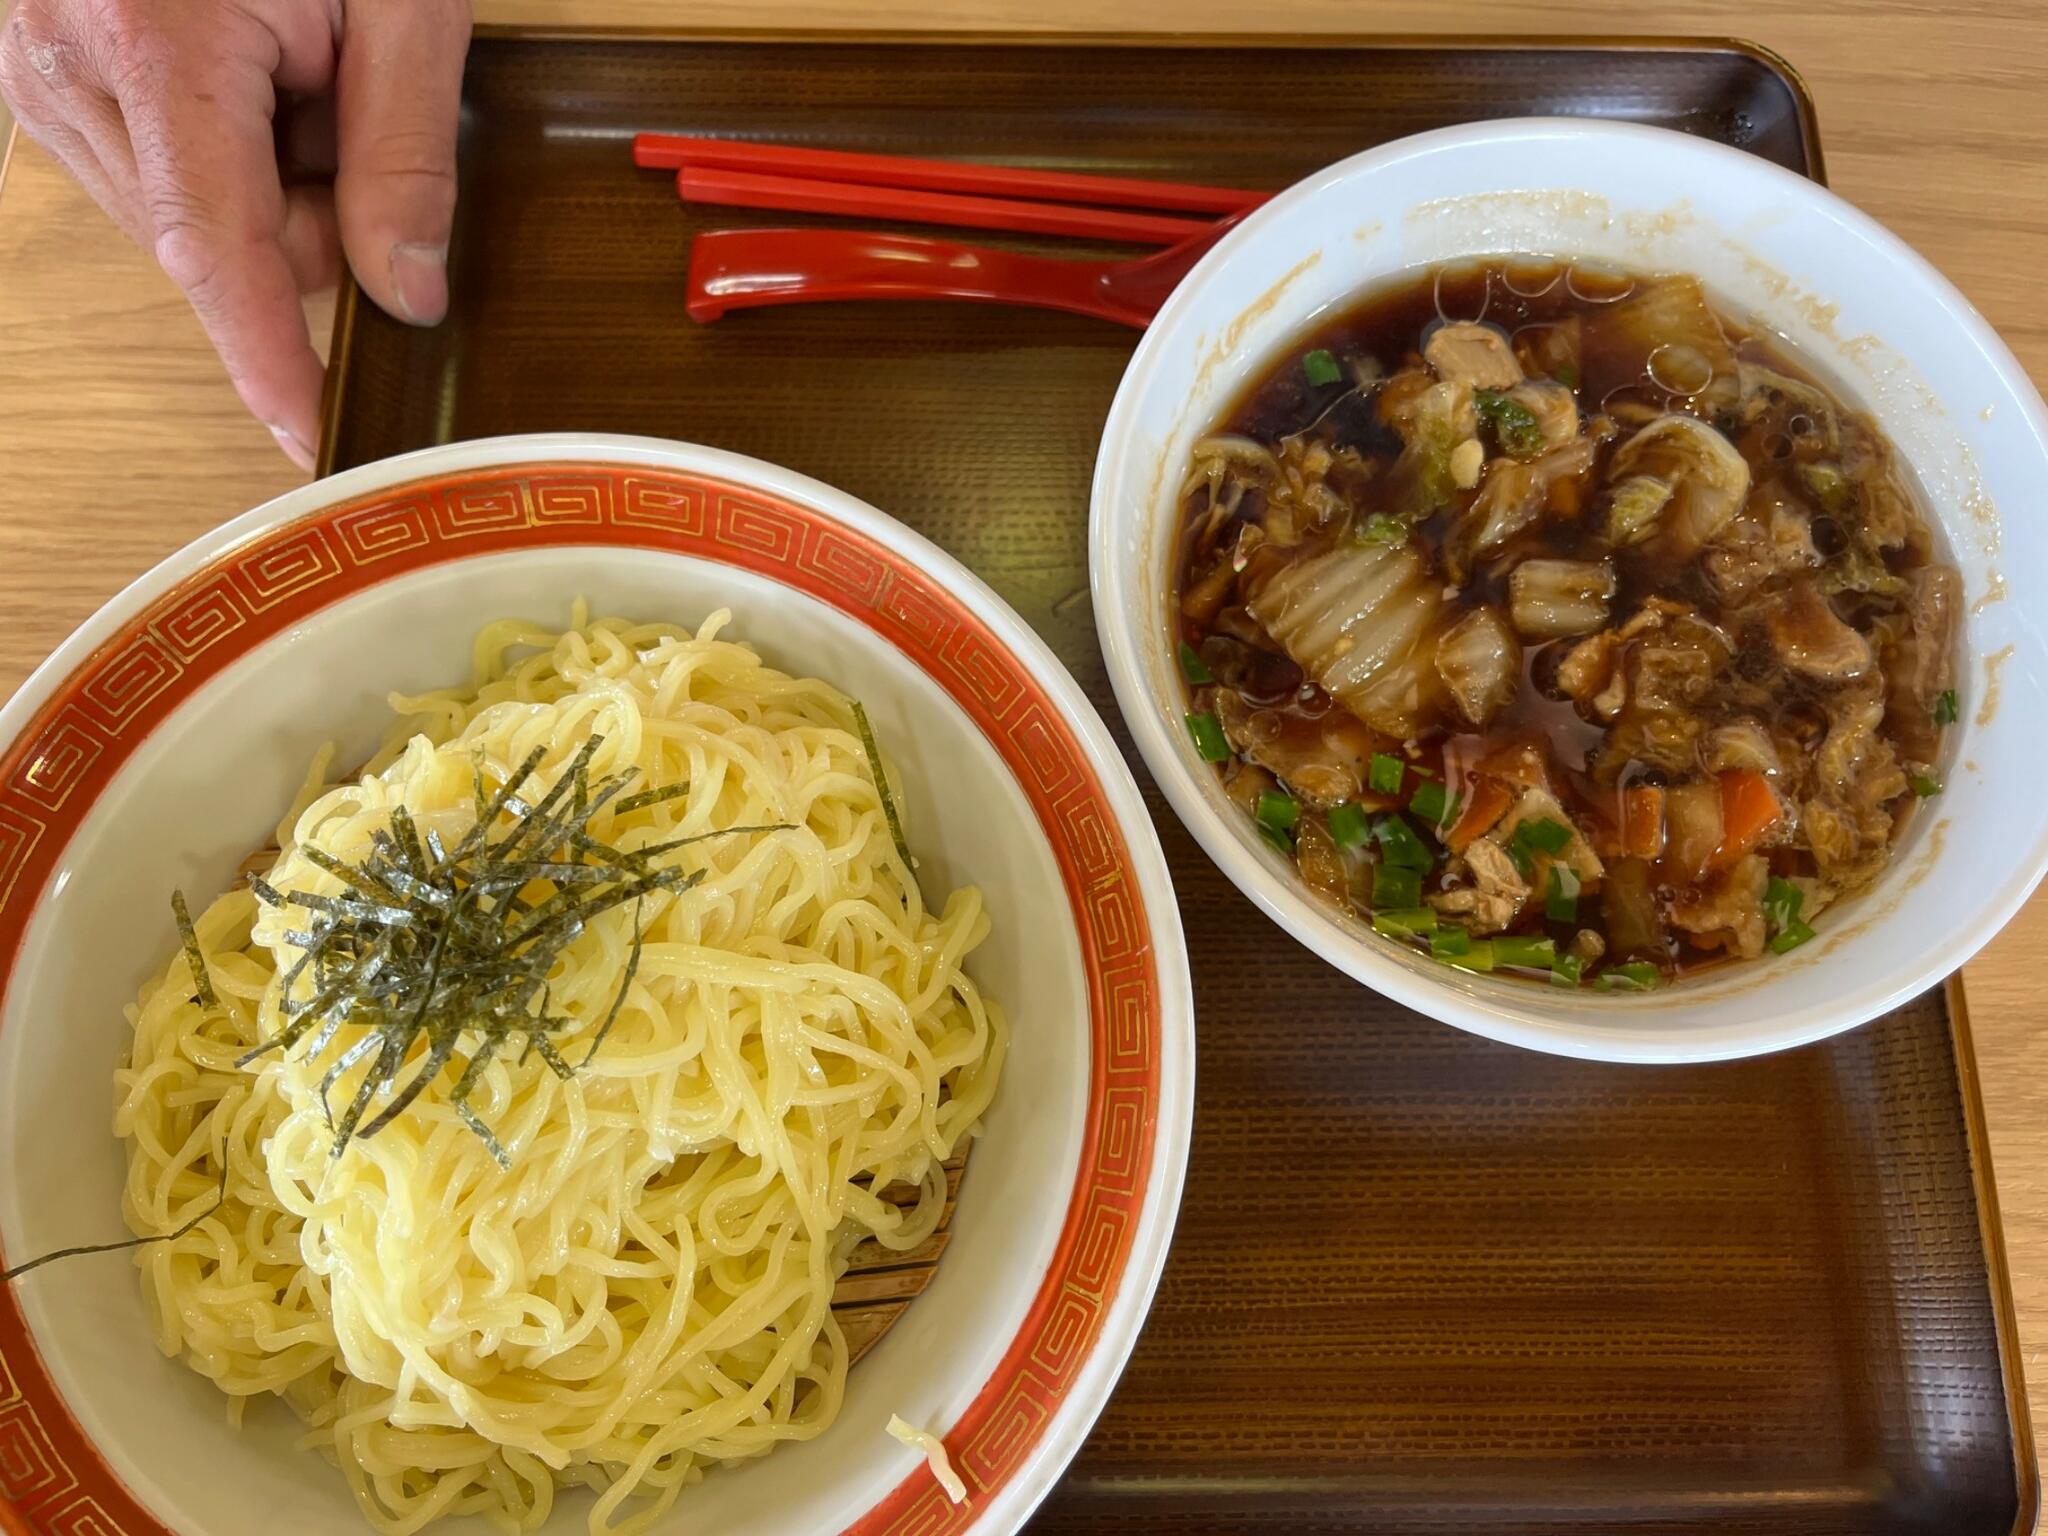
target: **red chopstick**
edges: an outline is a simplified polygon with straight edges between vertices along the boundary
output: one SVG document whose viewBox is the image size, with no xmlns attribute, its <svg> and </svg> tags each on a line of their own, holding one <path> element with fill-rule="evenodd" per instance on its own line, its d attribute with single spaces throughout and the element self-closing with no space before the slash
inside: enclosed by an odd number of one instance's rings
<svg viewBox="0 0 2048 1536">
<path fill-rule="evenodd" d="M 1037 169 L 996 166 L 655 133 L 636 134 L 632 152 L 638 166 L 668 169 L 685 168 L 770 173 L 818 181 L 1122 207 L 1219 214 L 1240 212 L 1270 198 L 1266 192 Z"/>
<path fill-rule="evenodd" d="M 686 201 L 754 208 L 811 212 L 1145 244 L 1170 245 L 1206 230 L 1214 221 L 1111 209 L 962 195 L 703 168 L 687 164 L 677 172 L 677 193 Z"/>
</svg>

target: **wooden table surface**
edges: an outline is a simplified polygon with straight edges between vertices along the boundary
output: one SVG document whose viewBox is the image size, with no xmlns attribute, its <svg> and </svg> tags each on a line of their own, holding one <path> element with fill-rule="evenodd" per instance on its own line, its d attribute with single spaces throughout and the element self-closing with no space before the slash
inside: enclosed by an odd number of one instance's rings
<svg viewBox="0 0 2048 1536">
<path fill-rule="evenodd" d="M 0 696 L 5 696 L 61 638 L 126 581 L 218 521 L 293 485 L 301 478 L 239 407 L 181 298 L 34 146 L 19 138 L 0 172 Z M 1758 8 L 1737 0 L 1697 1 L 1629 14 L 1630 27 L 1700 35 L 1742 35 L 1777 49 L 1804 74 L 1816 98 L 1831 183 L 1933 259 L 2001 330 L 2037 383 L 2048 386 L 2048 314 L 2037 301 L 2048 236 L 2048 120 L 2039 95 L 2048 76 L 2048 8 L 2035 0 L 1839 0 Z M 2030 1061 L 2036 1002 L 2048 956 L 2048 893 L 2041 894 L 1968 970 L 1966 976 L 2036 1424 L 2048 1423 L 2048 1164 L 2048 1071 Z M 1111 13 L 1092 0 L 911 0 L 886 7 L 863 0 L 695 0 L 686 17 L 695 26 L 1083 30 L 1112 21 L 1119 30 L 1244 31 L 1253 16 L 1232 0 L 1133 0 Z M 1612 8 L 1595 0 L 1503 8 L 1459 0 L 1273 0 L 1256 13 L 1260 28 L 1288 32 L 1483 33 L 1501 16 L 1520 32 L 1593 36 L 1611 28 Z M 685 12 L 660 0 L 479 0 L 479 20 L 576 26 L 675 26 Z M 328 306 L 310 305 L 316 335 L 324 339 Z"/>
</svg>

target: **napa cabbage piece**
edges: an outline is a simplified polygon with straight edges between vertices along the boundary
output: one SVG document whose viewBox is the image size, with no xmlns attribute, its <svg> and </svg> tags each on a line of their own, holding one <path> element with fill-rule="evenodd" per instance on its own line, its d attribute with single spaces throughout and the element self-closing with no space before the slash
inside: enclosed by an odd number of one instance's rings
<svg viewBox="0 0 2048 1536">
<path fill-rule="evenodd" d="M 1688 357 L 1698 354 L 1705 382 L 1690 403 L 1703 417 L 1733 408 L 1741 394 L 1737 357 L 1697 278 L 1681 275 L 1641 279 L 1626 298 L 1583 314 L 1579 340 L 1583 397 L 1597 403 L 1613 391 L 1652 377 L 1652 359 L 1668 349 L 1683 349 Z"/>
<path fill-rule="evenodd" d="M 1671 412 L 1645 425 L 1615 451 L 1607 471 L 1617 493 L 1609 508 L 1609 533 L 1619 544 L 1657 537 L 1668 555 L 1688 559 L 1723 531 L 1740 512 L 1750 491 L 1751 470 L 1739 450 L 1718 430 L 1693 416 Z"/>
<path fill-rule="evenodd" d="M 1523 649 L 1513 629 L 1495 606 L 1483 605 L 1473 609 L 1443 632 L 1437 643 L 1435 666 L 1464 718 L 1474 726 L 1486 726 L 1512 700 L 1522 680 Z"/>
<path fill-rule="evenodd" d="M 1476 437 L 1478 421 L 1471 384 L 1459 381 L 1436 381 L 1426 369 L 1408 369 L 1390 378 L 1380 390 L 1377 409 L 1380 422 L 1398 435 L 1404 448 L 1388 476 L 1388 509 L 1411 519 L 1424 518 L 1450 505 L 1457 487 L 1451 459 L 1459 445 Z"/>
<path fill-rule="evenodd" d="M 1418 735 L 1446 703 L 1446 687 L 1435 666 L 1436 638 L 1443 621 L 1443 586 L 1413 542 L 1382 545 L 1346 541 L 1318 554 L 1300 557 L 1261 573 L 1248 592 L 1247 608 L 1306 674 L 1361 721 L 1386 734 L 1405 739 Z"/>
</svg>

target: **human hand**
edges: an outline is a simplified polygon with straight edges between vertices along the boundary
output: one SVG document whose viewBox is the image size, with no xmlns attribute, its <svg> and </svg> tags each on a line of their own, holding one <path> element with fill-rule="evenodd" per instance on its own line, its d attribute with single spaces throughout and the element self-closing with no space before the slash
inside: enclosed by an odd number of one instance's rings
<svg viewBox="0 0 2048 1536">
<path fill-rule="evenodd" d="M 148 248 L 189 299 L 243 400 L 299 465 L 312 467 L 323 371 L 308 337 L 299 295 L 334 282 L 344 256 L 367 294 L 394 316 L 423 326 L 439 322 L 447 306 L 446 252 L 455 195 L 454 154 L 461 76 L 470 30 L 469 0 L 17 0 L 0 36 L 0 88 L 28 134 L 57 157 L 125 231 Z"/>
</svg>

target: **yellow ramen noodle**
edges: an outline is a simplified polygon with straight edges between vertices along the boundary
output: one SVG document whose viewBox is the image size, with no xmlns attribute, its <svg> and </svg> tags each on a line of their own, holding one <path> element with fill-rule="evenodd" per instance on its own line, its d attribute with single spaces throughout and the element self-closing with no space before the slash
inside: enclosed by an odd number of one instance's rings
<svg viewBox="0 0 2048 1536">
<path fill-rule="evenodd" d="M 777 673 L 745 646 L 718 638 L 723 612 L 698 631 L 604 620 L 556 634 L 512 621 L 482 631 L 470 687 L 391 701 L 402 722 L 357 782 L 315 791 L 283 827 L 272 886 L 334 897 L 344 885 L 303 850 L 359 861 L 398 805 L 450 844 L 475 824 L 475 766 L 496 787 L 538 746 L 537 796 L 595 734 L 591 778 L 637 766 L 636 789 L 688 786 L 668 800 L 595 815 L 591 835 L 623 851 L 733 826 L 788 825 L 692 843 L 672 856 L 699 884 L 650 896 L 638 908 L 642 954 L 602 1050 L 580 1062 L 626 977 L 637 909 L 627 904 L 595 916 L 554 962 L 549 1007 L 575 1021 L 555 1039 L 577 1072 L 561 1078 L 536 1053 L 496 1053 L 468 1102 L 503 1145 L 506 1169 L 448 1100 L 478 1042 L 466 1042 L 409 1110 L 336 1154 L 320 1078 L 363 1027 L 348 1025 L 311 1061 L 297 1048 L 235 1063 L 283 1027 L 283 983 L 308 913 L 229 893 L 196 922 L 217 1002 L 205 1005 L 183 954 L 174 956 L 132 1008 L 133 1050 L 116 1075 L 116 1130 L 130 1149 L 124 1213 L 137 1234 L 164 1234 L 226 1194 L 190 1234 L 137 1251 L 157 1341 L 228 1393 L 233 1418 L 248 1398 L 275 1393 L 296 1409 L 378 1530 L 404 1534 L 447 1515 L 480 1515 L 506 1531 L 538 1527 L 561 1486 L 593 1488 L 592 1532 L 639 1530 L 712 1466 L 819 1434 L 839 1410 L 848 1352 L 828 1303 L 857 1242 L 912 1248 L 941 1217 L 945 1158 L 974 1133 L 1002 1069 L 1006 1025 L 962 967 L 990 926 L 974 888 L 929 911 L 892 838 L 849 700 L 826 683 Z M 366 1070 L 353 1068 L 329 1094 L 339 1116 Z M 906 1182 L 922 1192 L 905 1207 L 880 1196 Z"/>
</svg>

